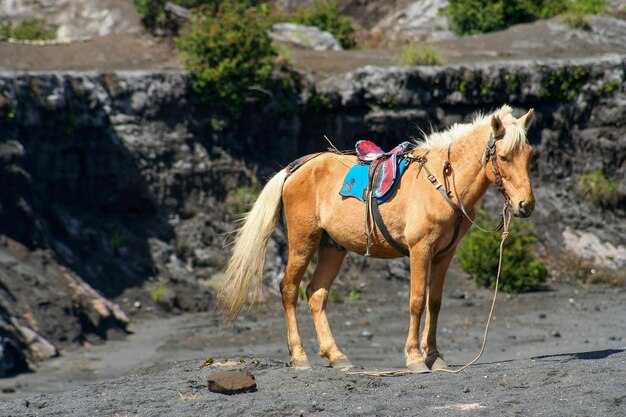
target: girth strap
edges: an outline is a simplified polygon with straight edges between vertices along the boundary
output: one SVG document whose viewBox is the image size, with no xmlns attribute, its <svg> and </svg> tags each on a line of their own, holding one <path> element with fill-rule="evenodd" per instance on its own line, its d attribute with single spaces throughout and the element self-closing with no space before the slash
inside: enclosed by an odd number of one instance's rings
<svg viewBox="0 0 626 417">
<path fill-rule="evenodd" d="M 383 220 L 378 208 L 378 202 L 376 198 L 371 198 L 371 211 L 373 219 L 378 228 L 383 236 L 389 243 L 394 249 L 405 256 L 409 256 L 409 251 L 397 241 L 392 237 Z"/>
<path fill-rule="evenodd" d="M 378 203 L 376 198 L 371 198 L 371 211 L 373 220 L 383 236 L 394 249 L 405 256 L 409 256 L 410 254 L 408 250 L 399 242 L 392 237 L 383 220 L 378 207 Z M 459 215 L 455 222 L 453 237 L 446 247 L 445 247 L 436 254 L 435 257 L 439 256 L 449 251 L 453 246 L 459 236 L 460 228 L 463 219 L 463 215 Z"/>
</svg>

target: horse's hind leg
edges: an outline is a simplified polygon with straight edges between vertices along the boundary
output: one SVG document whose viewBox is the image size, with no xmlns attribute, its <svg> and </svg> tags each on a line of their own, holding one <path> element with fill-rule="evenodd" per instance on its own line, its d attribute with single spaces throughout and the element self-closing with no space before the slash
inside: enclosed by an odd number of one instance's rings
<svg viewBox="0 0 626 417">
<path fill-rule="evenodd" d="M 436 336 L 438 317 L 442 301 L 442 296 L 445 277 L 450 263 L 453 257 L 455 251 L 453 247 L 449 252 L 433 260 L 431 265 L 429 290 L 428 294 L 426 314 L 424 331 L 421 340 L 421 346 L 426 364 L 432 371 L 448 367 L 438 350 Z"/>
<path fill-rule="evenodd" d="M 318 261 L 313 278 L 307 288 L 307 296 L 317 335 L 321 355 L 327 358 L 330 364 L 333 368 L 344 369 L 349 369 L 353 367 L 346 355 L 341 352 L 338 348 L 331 332 L 325 311 L 330 288 L 340 269 L 347 252 L 344 250 L 339 251 L 333 247 L 320 246 L 318 253 Z"/>
<path fill-rule="evenodd" d="M 304 350 L 296 319 L 296 307 L 299 295 L 299 285 L 310 261 L 315 251 L 319 244 L 319 236 L 312 236 L 300 235 L 296 233 L 296 226 L 289 228 L 289 255 L 284 278 L 281 282 L 280 287 L 285 315 L 287 330 L 287 338 L 291 364 L 293 368 L 304 369 L 310 368 L 307 356 Z"/>
</svg>

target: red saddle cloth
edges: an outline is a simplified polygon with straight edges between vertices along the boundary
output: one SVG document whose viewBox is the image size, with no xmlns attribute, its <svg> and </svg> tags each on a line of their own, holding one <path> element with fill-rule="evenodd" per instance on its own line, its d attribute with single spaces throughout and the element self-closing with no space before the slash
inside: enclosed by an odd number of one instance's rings
<svg viewBox="0 0 626 417">
<path fill-rule="evenodd" d="M 373 196 L 379 198 L 385 195 L 392 187 L 396 178 L 398 170 L 398 155 L 402 155 L 414 146 L 411 142 L 406 141 L 400 144 L 388 152 L 385 152 L 373 142 L 365 140 L 361 140 L 356 143 L 356 152 L 358 160 L 362 163 L 370 165 L 368 177 L 371 185 Z"/>
</svg>

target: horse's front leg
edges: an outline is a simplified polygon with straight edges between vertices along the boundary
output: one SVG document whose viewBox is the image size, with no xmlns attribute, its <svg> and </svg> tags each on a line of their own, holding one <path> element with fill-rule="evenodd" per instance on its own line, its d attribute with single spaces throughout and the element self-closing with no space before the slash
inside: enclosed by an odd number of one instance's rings
<svg viewBox="0 0 626 417">
<path fill-rule="evenodd" d="M 430 254 L 428 248 L 423 246 L 413 246 L 410 251 L 410 271 L 411 275 L 410 296 L 410 302 L 409 306 L 410 316 L 408 335 L 405 347 L 406 365 L 409 370 L 419 373 L 430 372 L 420 352 L 418 339 L 421 316 L 424 310 L 425 304 L 425 294 L 427 278 L 430 264 Z"/>
<path fill-rule="evenodd" d="M 432 370 L 447 368 L 446 364 L 438 350 L 436 337 L 438 316 L 441 308 L 443 288 L 446 274 L 451 261 L 455 252 L 455 248 L 451 248 L 449 252 L 433 259 L 430 269 L 430 281 L 428 293 L 426 314 L 424 331 L 422 335 L 421 346 L 424 356 L 426 365 Z"/>
</svg>

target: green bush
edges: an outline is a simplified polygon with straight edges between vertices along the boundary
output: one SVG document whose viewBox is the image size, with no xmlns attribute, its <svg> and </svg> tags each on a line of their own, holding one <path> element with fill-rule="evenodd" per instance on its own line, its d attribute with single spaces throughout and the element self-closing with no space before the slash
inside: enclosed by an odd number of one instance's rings
<svg viewBox="0 0 626 417">
<path fill-rule="evenodd" d="M 426 65 L 430 66 L 434 65 L 438 65 L 442 63 L 441 55 L 433 48 L 429 46 L 422 46 L 414 44 L 408 44 L 403 50 L 400 56 L 400 63 L 407 65 Z"/>
<path fill-rule="evenodd" d="M 7 38 L 11 38 L 19 40 L 52 40 L 56 39 L 56 31 L 57 27 L 48 23 L 46 19 L 28 19 L 14 26 L 8 23 L 0 25 L 0 37 Z"/>
<path fill-rule="evenodd" d="M 494 1 L 482 0 L 450 0 L 448 12 L 450 19 L 451 29 L 455 34 L 460 35 L 483 33 L 503 29 L 513 24 L 531 21 L 533 18 L 532 14 L 523 6 L 523 0 L 498 0 Z"/>
<path fill-rule="evenodd" d="M 274 22 L 282 21 L 301 24 L 309 26 L 315 26 L 334 35 L 344 49 L 349 49 L 356 46 L 355 31 L 349 18 L 341 15 L 338 10 L 337 5 L 334 1 L 320 0 L 315 0 L 311 8 L 301 8 L 294 13 L 286 14 L 277 13 L 274 18 Z"/>
<path fill-rule="evenodd" d="M 595 171 L 588 172 L 580 176 L 577 185 L 577 189 L 580 194 L 597 206 L 600 207 L 608 208 L 617 206 L 619 198 L 618 188 L 615 182 L 604 174 L 602 170 L 593 170 Z"/>
<path fill-rule="evenodd" d="M 171 293 L 166 284 L 159 282 L 153 286 L 150 292 L 150 296 L 153 302 L 158 303 L 166 303 L 171 295 Z"/>
<path fill-rule="evenodd" d="M 567 12 L 577 14 L 577 22 L 581 21 L 580 15 L 601 13 L 608 8 L 606 0 L 498 0 L 494 1 L 480 0 L 450 0 L 448 11 L 452 31 L 458 35 L 476 34 L 503 29 L 518 23 L 528 22 L 540 18 L 547 18 Z"/>
<path fill-rule="evenodd" d="M 576 0 L 568 2 L 567 10 L 571 11 L 589 14 L 598 14 L 602 13 L 607 10 L 608 6 L 606 0 Z"/>
<path fill-rule="evenodd" d="M 533 247 L 537 240 L 528 223 L 512 222 L 510 229 L 510 236 L 505 242 L 503 249 L 502 269 L 500 279 L 500 289 L 506 292 L 513 293 L 528 292 L 545 281 L 548 275 L 548 270 L 544 261 L 538 258 Z M 501 239 L 501 233 L 486 233 L 476 229 L 472 229 L 463 240 L 458 251 L 458 260 L 462 269 L 469 274 L 471 279 L 479 286 L 493 288 L 495 284 L 498 262 L 498 252 Z M 493 218 L 482 211 L 478 211 L 478 224 L 490 224 L 496 222 Z"/>
<path fill-rule="evenodd" d="M 183 29 L 176 41 L 183 62 L 192 75 L 192 87 L 209 105 L 213 112 L 227 118 L 237 118 L 247 103 L 268 98 L 267 90 L 277 54 L 266 31 L 267 27 L 266 10 L 248 6 L 236 1 L 224 1 L 216 8 L 206 7 L 196 9 L 192 22 Z"/>
</svg>

